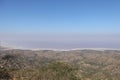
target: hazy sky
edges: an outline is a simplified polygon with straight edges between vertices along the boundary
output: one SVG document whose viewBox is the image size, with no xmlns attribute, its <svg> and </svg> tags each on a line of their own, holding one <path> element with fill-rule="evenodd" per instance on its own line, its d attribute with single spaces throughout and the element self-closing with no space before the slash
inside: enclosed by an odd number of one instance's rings
<svg viewBox="0 0 120 80">
<path fill-rule="evenodd" d="M 4 42 L 6 42 L 10 45 L 23 47 L 32 48 L 58 48 L 62 49 L 79 48 L 120 48 L 120 0 L 0 0 L 0 40 Z"/>
</svg>

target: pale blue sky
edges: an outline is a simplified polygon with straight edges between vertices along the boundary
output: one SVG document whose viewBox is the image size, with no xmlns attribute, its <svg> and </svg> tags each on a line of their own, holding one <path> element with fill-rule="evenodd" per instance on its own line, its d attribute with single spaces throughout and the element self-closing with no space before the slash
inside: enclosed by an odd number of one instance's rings
<svg viewBox="0 0 120 80">
<path fill-rule="evenodd" d="M 3 41 L 7 42 L 11 45 L 27 47 L 32 47 L 33 44 L 34 46 L 35 47 L 46 48 L 51 46 L 53 48 L 70 48 L 89 47 L 94 48 L 92 47 L 99 48 L 103 48 L 105 47 L 110 48 L 108 47 L 115 48 L 120 48 L 120 0 L 0 0 L 0 39 Z M 62 45 L 67 45 L 65 46 L 60 46 Z M 22 45 L 22 44 L 26 44 L 27 45 Z M 34 45 L 37 44 L 36 46 Z"/>
</svg>

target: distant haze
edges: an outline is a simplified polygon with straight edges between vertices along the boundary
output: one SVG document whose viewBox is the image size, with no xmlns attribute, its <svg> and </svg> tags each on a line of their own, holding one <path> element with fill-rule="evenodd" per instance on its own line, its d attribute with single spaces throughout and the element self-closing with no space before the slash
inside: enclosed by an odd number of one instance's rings
<svg viewBox="0 0 120 80">
<path fill-rule="evenodd" d="M 4 46 L 4 43 L 7 43 L 8 46 L 13 46 L 25 48 L 35 49 L 36 48 L 46 48 L 61 49 L 67 49 L 82 48 L 120 48 L 120 36 L 115 34 L 116 35 L 105 35 L 107 34 L 102 35 L 98 34 L 100 35 L 97 34 L 97 35 L 90 34 L 92 35 L 88 34 L 90 35 L 77 35 L 73 34 L 75 35 L 43 35 L 45 36 L 41 35 L 21 35 L 17 36 L 13 35 L 9 35 L 11 37 L 6 36 L 8 35 L 5 36 L 1 36 L 1 40 L 3 41 L 2 43 Z"/>
</svg>

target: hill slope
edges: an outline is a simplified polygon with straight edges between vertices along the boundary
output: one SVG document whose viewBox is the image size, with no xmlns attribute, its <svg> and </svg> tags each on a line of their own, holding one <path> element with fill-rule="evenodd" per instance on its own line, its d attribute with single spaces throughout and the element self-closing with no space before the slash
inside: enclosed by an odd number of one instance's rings
<svg viewBox="0 0 120 80">
<path fill-rule="evenodd" d="M 119 80 L 120 78 L 120 51 L 116 50 L 106 50 L 102 51 L 94 50 L 80 50 L 62 51 L 44 50 L 33 51 L 31 50 L 25 50 L 13 49 L 11 50 L 0 50 L 0 64 L 5 67 L 3 68 L 10 69 L 15 69 L 17 70 L 13 73 L 17 73 L 16 74 L 15 76 L 19 76 L 17 74 L 23 74 L 24 72 L 30 74 L 32 77 L 33 75 L 36 76 L 36 77 L 39 75 L 34 75 L 38 73 L 36 72 L 39 71 L 42 73 L 41 71 L 42 68 L 48 66 L 50 64 L 58 62 L 62 62 L 61 65 L 64 64 L 64 63 L 69 65 L 73 67 L 71 68 L 75 68 L 77 69 L 75 75 L 75 76 L 79 77 L 79 79 L 84 80 Z M 47 71 L 43 74 L 49 77 L 48 72 L 49 74 L 51 70 L 50 66 L 46 68 L 49 70 Z M 62 68 L 62 66 L 60 67 L 54 67 L 54 69 L 57 68 Z M 31 80 L 39 80 L 41 79 L 36 79 L 35 78 Z M 47 80 L 53 80 L 53 78 L 49 79 L 44 79 Z M 29 72 L 29 70 L 32 70 L 32 72 Z M 58 74 L 56 73 L 52 73 L 56 75 Z M 54 65 L 54 66 L 58 66 L 59 64 L 58 65 Z M 63 69 L 59 69 L 60 71 Z M 41 75 L 42 77 L 43 75 L 41 73 Z M 27 74 L 26 77 L 28 77 Z M 38 77 L 42 78 L 40 76 Z M 28 79 L 23 79 L 26 80 Z M 63 79 L 58 79 L 61 80 Z M 73 80 L 75 79 L 70 79 Z M 54 76 L 53 74 L 52 76 Z M 23 77 L 22 75 L 21 77 Z M 68 74 L 69 76 L 69 73 Z M 78 80 L 78 77 L 77 79 Z"/>
</svg>

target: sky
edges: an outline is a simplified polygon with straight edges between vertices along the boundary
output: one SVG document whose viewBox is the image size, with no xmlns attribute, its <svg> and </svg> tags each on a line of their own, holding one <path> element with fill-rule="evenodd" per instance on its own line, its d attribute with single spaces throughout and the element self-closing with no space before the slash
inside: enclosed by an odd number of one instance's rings
<svg viewBox="0 0 120 80">
<path fill-rule="evenodd" d="M 28 48 L 52 48 L 63 49 L 84 48 L 120 48 L 120 0 L 0 0 L 0 41 L 7 44 L 11 46 L 14 46 Z"/>
</svg>

